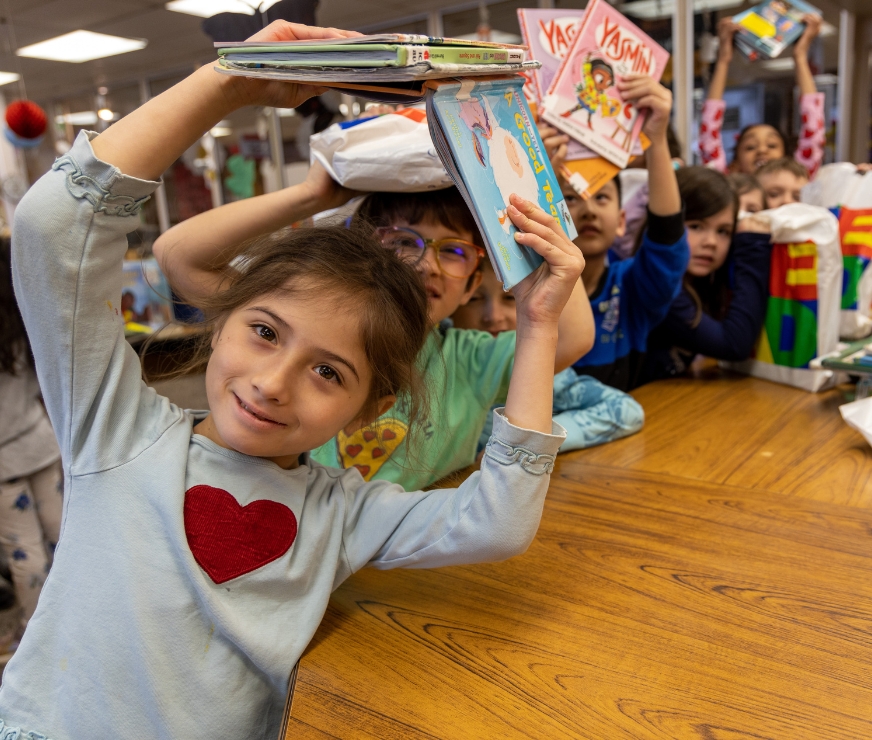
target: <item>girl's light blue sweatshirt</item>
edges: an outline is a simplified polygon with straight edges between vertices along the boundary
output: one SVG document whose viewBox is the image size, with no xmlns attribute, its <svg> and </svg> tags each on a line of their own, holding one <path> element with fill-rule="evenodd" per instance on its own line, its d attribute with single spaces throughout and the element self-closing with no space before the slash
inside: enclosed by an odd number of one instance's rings
<svg viewBox="0 0 872 740">
<path fill-rule="evenodd" d="M 14 277 L 48 410 L 61 448 L 65 472 L 65 516 L 54 566 L 20 647 L 6 669 L 0 690 L 0 738 L 65 740 L 276 738 L 289 675 L 319 625 L 332 591 L 359 568 L 433 567 L 504 559 L 524 551 L 535 535 L 562 431 L 556 424 L 551 436 L 514 427 L 498 412 L 481 469 L 457 489 L 407 492 L 385 481 L 364 482 L 356 469 L 334 470 L 308 460 L 292 471 L 221 447 L 192 432 L 193 413 L 180 409 L 142 383 L 138 357 L 125 341 L 119 307 L 126 234 L 137 227 L 139 207 L 158 184 L 132 178 L 94 157 L 89 140 L 95 135 L 82 133 L 72 148 L 33 186 L 18 207 L 13 228 Z"/>
</svg>

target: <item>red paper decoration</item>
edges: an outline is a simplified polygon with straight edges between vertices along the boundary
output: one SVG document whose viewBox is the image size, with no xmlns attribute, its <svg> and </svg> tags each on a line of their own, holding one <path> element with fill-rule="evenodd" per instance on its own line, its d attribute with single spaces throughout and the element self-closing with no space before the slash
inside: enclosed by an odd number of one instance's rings
<svg viewBox="0 0 872 740">
<path fill-rule="evenodd" d="M 47 117 L 45 111 L 37 104 L 28 100 L 17 100 L 7 106 L 5 117 L 9 129 L 17 136 L 23 139 L 37 139 L 43 135 L 47 126 Z"/>
</svg>

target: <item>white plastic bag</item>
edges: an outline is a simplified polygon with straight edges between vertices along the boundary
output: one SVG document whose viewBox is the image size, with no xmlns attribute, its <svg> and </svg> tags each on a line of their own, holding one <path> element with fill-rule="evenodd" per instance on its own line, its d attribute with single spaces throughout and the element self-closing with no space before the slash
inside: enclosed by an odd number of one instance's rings
<svg viewBox="0 0 872 740">
<path fill-rule="evenodd" d="M 387 114 L 366 121 L 335 124 L 310 139 L 311 161 L 318 160 L 338 183 L 351 189 L 373 192 L 417 192 L 444 188 L 454 185 L 437 154 L 429 133 L 425 113 L 416 109 L 405 109 L 399 112 Z"/>
<path fill-rule="evenodd" d="M 843 261 L 843 273 L 840 322 L 840 337 L 850 340 L 862 338 L 872 333 L 872 173 L 860 174 L 852 163 L 836 163 L 823 167 L 814 181 L 805 187 L 802 192 L 803 202 L 828 208 L 838 216 L 840 228 L 840 242 Z"/>
<path fill-rule="evenodd" d="M 872 445 L 872 397 L 841 405 L 839 409 L 843 419 L 850 427 L 860 432 L 869 444 Z"/>
<path fill-rule="evenodd" d="M 839 319 L 842 275 L 842 263 L 837 219 L 828 209 L 802 204 L 789 204 L 779 208 L 758 213 L 757 217 L 769 222 L 772 235 L 772 251 L 766 319 L 753 358 L 742 362 L 722 364 L 738 371 L 813 392 L 819 391 L 833 382 L 833 371 L 808 366 L 813 359 L 836 349 L 839 338 Z"/>
</svg>

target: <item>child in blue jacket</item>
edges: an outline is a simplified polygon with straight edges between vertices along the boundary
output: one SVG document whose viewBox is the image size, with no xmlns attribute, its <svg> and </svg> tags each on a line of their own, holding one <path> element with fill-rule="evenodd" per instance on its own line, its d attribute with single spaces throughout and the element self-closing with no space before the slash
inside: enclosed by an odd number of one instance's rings
<svg viewBox="0 0 872 740">
<path fill-rule="evenodd" d="M 562 188 L 578 234 L 575 242 L 585 256 L 586 266 L 582 278 L 590 300 L 596 328 L 594 347 L 573 365 L 575 371 L 625 391 L 637 386 L 641 374 L 650 331 L 663 320 L 680 288 L 688 258 L 688 250 L 677 183 L 667 140 L 668 121 L 672 98 L 670 91 L 655 82 L 635 104 L 651 109 L 644 130 L 652 142 L 646 153 L 649 182 L 648 224 L 635 257 L 607 264 L 607 253 L 615 238 L 624 234 L 625 218 L 620 203 L 620 187 L 618 177 L 609 182 L 587 200 L 581 199 L 567 183 Z M 643 78 L 631 76 L 618 83 L 623 97 L 634 96 Z"/>
</svg>

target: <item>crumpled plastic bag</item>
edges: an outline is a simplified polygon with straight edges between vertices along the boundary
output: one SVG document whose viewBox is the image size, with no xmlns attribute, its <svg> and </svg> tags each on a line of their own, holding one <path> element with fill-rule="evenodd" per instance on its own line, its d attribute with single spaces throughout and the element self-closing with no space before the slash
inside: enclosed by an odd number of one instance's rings
<svg viewBox="0 0 872 740">
<path fill-rule="evenodd" d="M 839 409 L 843 419 L 850 427 L 861 433 L 868 443 L 872 446 L 872 397 L 868 397 L 860 400 L 841 405 Z"/>
<path fill-rule="evenodd" d="M 841 162 L 824 166 L 813 181 L 802 189 L 802 202 L 828 208 L 838 217 L 840 228 L 840 243 L 843 261 L 843 277 L 840 322 L 840 337 L 850 340 L 861 338 L 872 334 L 872 173 L 861 174 L 853 164 Z"/>
<path fill-rule="evenodd" d="M 430 137 L 425 113 L 417 109 L 405 109 L 366 120 L 337 123 L 310 138 L 310 160 L 320 162 L 335 181 L 348 188 L 370 192 L 417 192 L 446 188 L 454 184 L 442 164 Z"/>
<path fill-rule="evenodd" d="M 839 340 L 839 332 L 842 268 L 838 221 L 830 211 L 821 207 L 795 203 L 755 214 L 756 219 L 768 222 L 771 231 L 772 255 L 770 278 L 770 294 L 764 326 L 753 357 L 745 361 L 720 364 L 737 371 L 814 392 L 824 389 L 834 382 L 834 372 L 814 366 L 813 360 L 835 350 Z"/>
</svg>

